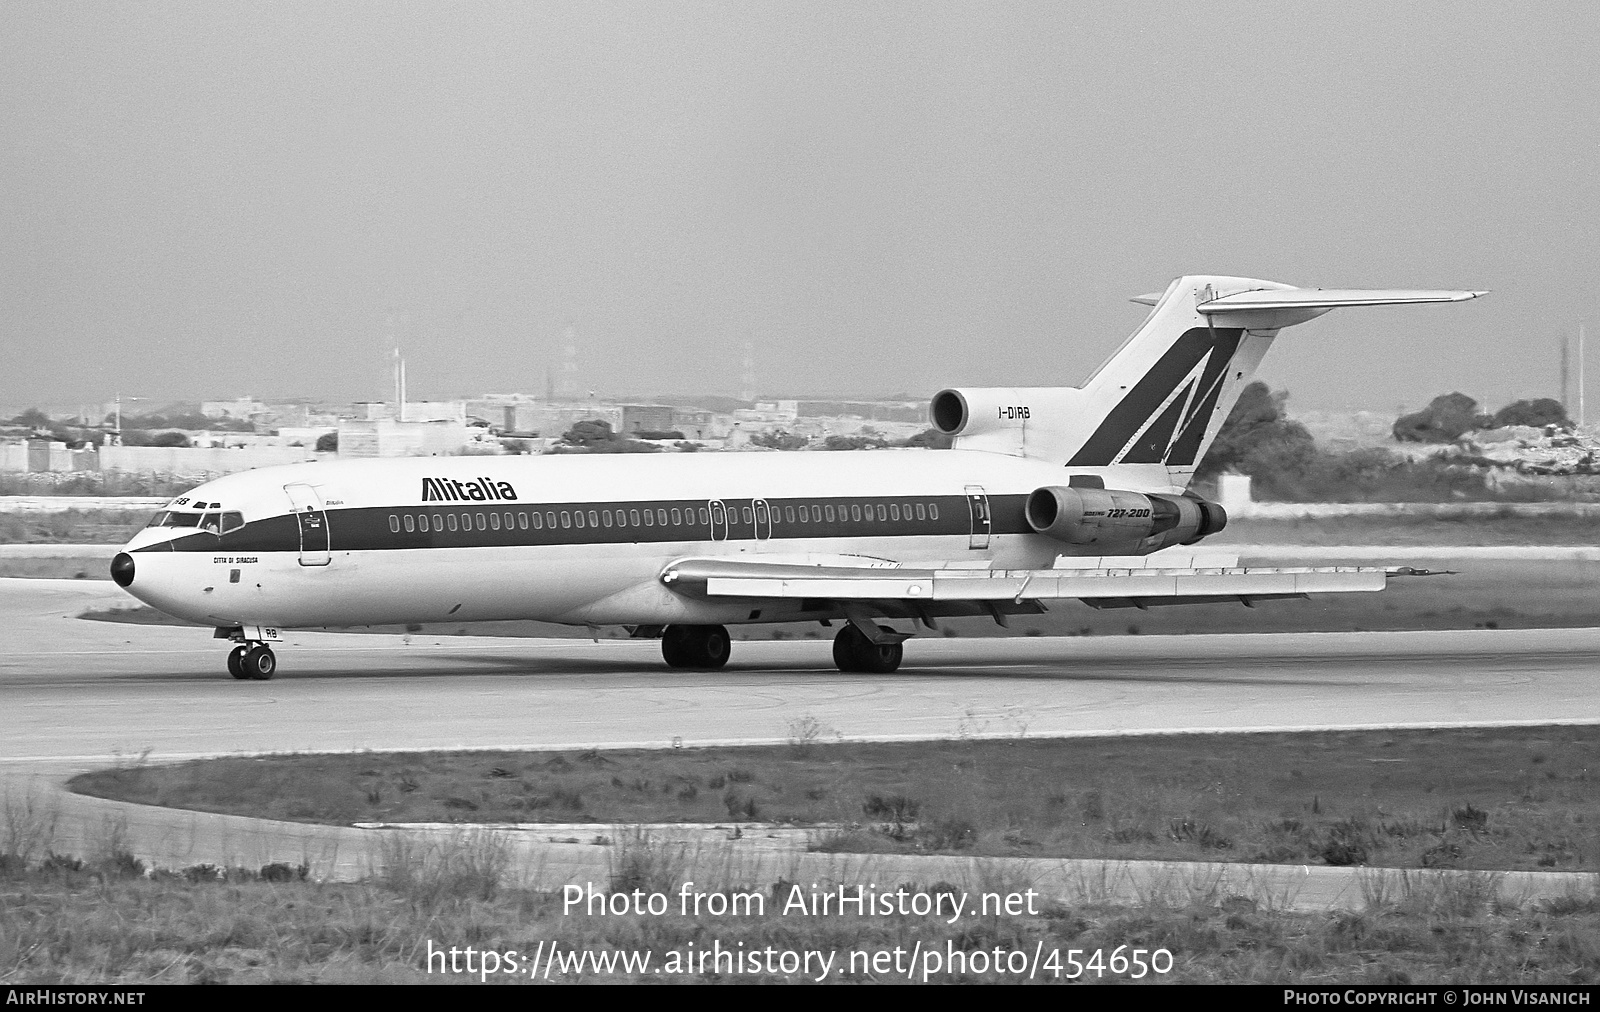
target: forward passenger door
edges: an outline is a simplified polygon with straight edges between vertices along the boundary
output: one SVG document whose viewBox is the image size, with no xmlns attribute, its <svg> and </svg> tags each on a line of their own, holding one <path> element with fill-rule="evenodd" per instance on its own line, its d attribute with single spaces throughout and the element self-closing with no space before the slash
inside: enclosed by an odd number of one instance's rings
<svg viewBox="0 0 1600 1012">
<path fill-rule="evenodd" d="M 328 565 L 331 561 L 330 536 L 327 518 L 322 499 L 315 487 L 304 483 L 295 483 L 283 487 L 292 504 L 294 515 L 298 524 L 300 546 L 299 565 L 311 567 Z"/>
</svg>

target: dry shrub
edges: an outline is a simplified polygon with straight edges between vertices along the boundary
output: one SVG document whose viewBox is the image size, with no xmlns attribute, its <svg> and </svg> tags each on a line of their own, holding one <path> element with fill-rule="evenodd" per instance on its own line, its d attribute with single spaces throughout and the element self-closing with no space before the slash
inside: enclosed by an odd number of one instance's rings
<svg viewBox="0 0 1600 1012">
<path fill-rule="evenodd" d="M 379 849 L 382 868 L 378 877 L 382 883 L 421 908 L 431 910 L 453 903 L 492 899 L 501 886 L 511 866 L 511 847 L 504 834 L 485 830 L 467 830 L 443 834 L 395 833 L 384 838 Z"/>
</svg>

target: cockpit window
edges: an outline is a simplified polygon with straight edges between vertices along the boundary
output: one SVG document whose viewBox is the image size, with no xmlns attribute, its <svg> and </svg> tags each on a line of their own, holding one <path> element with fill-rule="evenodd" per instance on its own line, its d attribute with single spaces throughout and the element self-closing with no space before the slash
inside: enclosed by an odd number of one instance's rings
<svg viewBox="0 0 1600 1012">
<path fill-rule="evenodd" d="M 154 527 L 193 527 L 198 525 L 201 514 L 196 512 L 165 511 L 157 514 L 149 526 Z"/>
<path fill-rule="evenodd" d="M 148 526 L 152 528 L 164 527 L 177 528 L 198 527 L 211 533 L 225 534 L 244 526 L 242 513 L 235 511 L 222 512 L 217 510 L 209 510 L 203 513 L 197 512 L 171 510 L 159 512 L 153 517 Z"/>
</svg>

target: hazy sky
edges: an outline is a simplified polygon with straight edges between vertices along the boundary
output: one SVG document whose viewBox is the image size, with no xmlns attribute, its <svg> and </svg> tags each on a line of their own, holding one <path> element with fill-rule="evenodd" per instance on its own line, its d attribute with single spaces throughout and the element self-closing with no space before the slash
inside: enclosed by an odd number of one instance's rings
<svg viewBox="0 0 1600 1012">
<path fill-rule="evenodd" d="M 1343 311 L 1283 334 L 1262 375 L 1300 407 L 1391 407 L 1457 388 L 1490 403 L 1556 392 L 1560 336 L 1590 320 L 1592 404 L 1600 404 L 1600 4 L 1511 4 L 627 3 L 8 3 L 0 24 L 0 405 L 72 404 L 111 397 L 379 396 L 390 317 L 402 319 L 413 397 L 543 388 L 569 323 L 579 332 L 580 383 L 603 394 L 737 391 L 744 341 L 753 341 L 762 392 L 927 394 L 945 385 L 1077 383 L 1144 315 L 1126 300 L 1186 272 L 1237 274 L 1323 287 L 1472 287 L 1494 292 L 1471 305 Z"/>
</svg>

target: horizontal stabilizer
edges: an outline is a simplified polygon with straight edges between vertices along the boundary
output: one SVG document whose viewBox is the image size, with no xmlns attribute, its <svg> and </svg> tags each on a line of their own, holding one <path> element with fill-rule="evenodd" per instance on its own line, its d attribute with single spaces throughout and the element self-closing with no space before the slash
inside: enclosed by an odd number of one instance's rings
<svg viewBox="0 0 1600 1012">
<path fill-rule="evenodd" d="M 1244 310 L 1255 311 L 1290 309 L 1327 309 L 1351 306 L 1370 306 L 1462 302 L 1488 294 L 1483 291 L 1453 290 L 1378 290 L 1290 289 L 1246 291 L 1222 296 L 1197 305 L 1198 312 L 1206 315 Z"/>
</svg>

